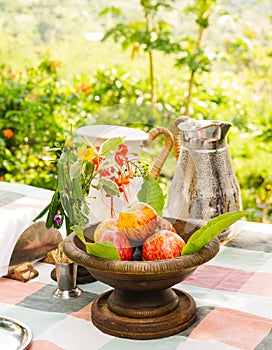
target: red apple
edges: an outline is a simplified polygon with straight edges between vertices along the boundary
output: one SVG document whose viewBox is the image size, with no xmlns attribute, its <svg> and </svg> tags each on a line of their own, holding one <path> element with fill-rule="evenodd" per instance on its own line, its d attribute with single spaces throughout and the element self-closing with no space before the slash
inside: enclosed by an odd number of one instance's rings
<svg viewBox="0 0 272 350">
<path fill-rule="evenodd" d="M 103 232 L 107 230 L 118 230 L 118 220 L 115 218 L 109 218 L 99 223 L 95 229 L 94 234 L 94 241 L 96 241 L 102 233 Z"/>
<path fill-rule="evenodd" d="M 155 260 L 160 260 L 176 258 L 181 256 L 182 249 L 185 245 L 185 241 L 176 233 L 172 231 L 166 230 L 160 230 L 162 231 L 157 231 L 152 235 L 146 239 L 143 245 L 142 254 L 142 259 L 146 261 Z"/>
<path fill-rule="evenodd" d="M 176 232 L 176 230 L 170 222 L 166 219 L 162 217 L 158 216 L 156 231 L 163 230 L 167 230 L 171 231 Z"/>
<path fill-rule="evenodd" d="M 132 260 L 133 250 L 128 240 L 125 235 L 124 236 L 121 232 L 114 230 L 104 230 L 100 235 L 96 241 L 97 242 L 110 242 L 114 244 L 118 251 L 120 255 L 120 259 L 123 260 Z"/>
<path fill-rule="evenodd" d="M 134 245 L 138 246 L 142 244 L 144 240 L 154 232 L 156 228 L 157 224 L 157 218 L 158 216 L 156 212 L 152 207 L 147 204 L 143 202 L 134 203 L 125 205 L 121 210 L 119 214 L 118 227 L 119 231 L 125 235 L 132 243 Z"/>
</svg>

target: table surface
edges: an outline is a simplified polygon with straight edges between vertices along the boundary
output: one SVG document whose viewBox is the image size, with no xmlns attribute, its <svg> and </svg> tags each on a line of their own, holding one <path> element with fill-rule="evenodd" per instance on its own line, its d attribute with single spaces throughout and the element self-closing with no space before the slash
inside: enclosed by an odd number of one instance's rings
<svg viewBox="0 0 272 350">
<path fill-rule="evenodd" d="M 197 307 L 197 321 L 188 329 L 173 336 L 155 340 L 136 340 L 117 338 L 103 333 L 92 324 L 91 317 L 91 308 L 93 300 L 101 293 L 110 289 L 110 287 L 98 281 L 78 286 L 84 291 L 80 297 L 72 300 L 63 300 L 54 298 L 52 294 L 56 287 L 56 282 L 52 280 L 50 274 L 54 266 L 49 264 L 37 262 L 33 265 L 39 270 L 39 276 L 31 281 L 24 283 L 3 277 L 0 278 L 0 316 L 12 318 L 22 322 L 29 326 L 33 333 L 33 339 L 29 350 L 81 350 L 85 349 L 100 350 L 146 349 L 161 350 L 222 350 L 241 349 L 272 350 L 272 225 L 246 222 L 241 220 L 234 225 L 239 232 L 236 237 L 221 247 L 217 256 L 207 263 L 201 266 L 185 281 L 174 286 L 190 294 L 195 299 Z"/>
</svg>

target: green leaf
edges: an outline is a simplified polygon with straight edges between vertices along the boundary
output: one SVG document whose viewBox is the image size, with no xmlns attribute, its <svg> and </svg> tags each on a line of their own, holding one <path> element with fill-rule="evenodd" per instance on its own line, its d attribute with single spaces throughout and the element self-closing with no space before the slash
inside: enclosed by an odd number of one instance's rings
<svg viewBox="0 0 272 350">
<path fill-rule="evenodd" d="M 79 225 L 83 227 L 85 227 L 88 223 L 89 222 L 88 213 L 89 213 L 88 206 L 85 207 L 83 203 L 84 203 L 84 201 L 76 200 L 73 204 L 73 224 L 75 225 Z M 86 207 L 88 211 L 84 211 Z"/>
<path fill-rule="evenodd" d="M 85 166 L 84 176 L 85 174 L 86 178 L 88 175 L 88 177 L 92 176 L 95 168 L 95 165 L 91 162 L 87 162 Z"/>
<path fill-rule="evenodd" d="M 114 137 L 116 138 L 111 138 L 107 140 L 101 145 L 100 152 L 100 156 L 104 156 L 105 157 L 112 154 L 114 152 L 118 149 L 119 145 L 123 143 L 123 139 L 125 138 L 119 137 Z"/>
<path fill-rule="evenodd" d="M 87 254 L 92 255 L 103 258 L 116 260 L 120 260 L 120 255 L 117 248 L 116 247 L 113 243 L 109 242 L 98 242 L 92 243 L 86 242 L 83 231 L 83 227 L 78 225 L 75 225 L 71 227 L 71 228 L 76 234 L 81 241 L 85 244 Z"/>
<path fill-rule="evenodd" d="M 58 187 L 60 192 L 63 192 L 66 183 L 65 178 L 64 168 L 63 164 L 60 164 L 59 162 L 58 171 Z"/>
<path fill-rule="evenodd" d="M 86 250 L 87 254 L 92 255 L 103 258 L 115 260 L 120 260 L 120 255 L 117 249 L 113 243 L 109 242 L 102 242 L 88 243 L 87 241 L 86 246 Z"/>
<path fill-rule="evenodd" d="M 111 196 L 115 196 L 119 194 L 120 194 L 119 189 L 116 183 L 113 181 L 107 178 L 101 178 L 99 181 L 102 188 L 105 192 Z"/>
<path fill-rule="evenodd" d="M 209 220 L 207 224 L 199 229 L 193 233 L 187 242 L 182 251 L 182 255 L 192 254 L 200 250 L 213 239 L 242 217 L 246 215 L 246 211 L 238 211 L 236 212 L 231 212 L 222 214 L 214 218 Z"/>
<path fill-rule="evenodd" d="M 81 241 L 82 241 L 82 243 L 86 244 L 86 241 L 84 235 L 83 227 L 78 225 L 73 225 L 72 227 L 71 225 L 71 230 L 73 230 Z"/>
<path fill-rule="evenodd" d="M 67 157 L 66 153 L 62 153 L 59 159 L 59 163 L 61 164 L 65 164 L 67 161 Z"/>
<path fill-rule="evenodd" d="M 65 220 L 66 234 L 67 236 L 72 232 L 71 227 L 71 223 L 68 217 L 64 214 Z"/>
<path fill-rule="evenodd" d="M 78 178 L 74 178 L 73 181 L 74 190 L 75 194 L 75 198 L 79 200 L 83 200 L 84 199 L 84 195 L 82 189 L 80 181 Z"/>
<path fill-rule="evenodd" d="M 68 193 L 62 193 L 60 198 L 62 206 L 65 211 L 66 215 L 68 216 L 70 221 L 73 223 L 74 223 L 74 218 L 72 205 L 71 205 L 69 197 L 67 194 Z"/>
<path fill-rule="evenodd" d="M 110 13 L 118 17 L 119 16 L 122 14 L 121 10 L 118 8 L 114 6 L 109 6 L 111 7 L 107 7 L 102 10 L 98 15 L 100 16 L 104 16 Z"/>
<path fill-rule="evenodd" d="M 158 214 L 159 215 L 160 215 L 164 207 L 164 199 L 162 190 L 159 185 L 157 181 L 149 174 L 143 177 L 144 181 L 140 190 L 137 195 L 138 199 L 140 202 L 144 202 L 148 204 L 154 208 Z"/>
<path fill-rule="evenodd" d="M 81 161 L 77 161 L 71 165 L 70 170 L 70 177 L 72 178 L 76 178 L 80 177 L 82 165 L 82 162 Z"/>
<path fill-rule="evenodd" d="M 53 195 L 50 205 L 46 221 L 46 228 L 48 229 L 54 226 L 54 217 L 58 212 L 58 210 L 61 204 L 58 190 L 56 190 Z"/>
</svg>

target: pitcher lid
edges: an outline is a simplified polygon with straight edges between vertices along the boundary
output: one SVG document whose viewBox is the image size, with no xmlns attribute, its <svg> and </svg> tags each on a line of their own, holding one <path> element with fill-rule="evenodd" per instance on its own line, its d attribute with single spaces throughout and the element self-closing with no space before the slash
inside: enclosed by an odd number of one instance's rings
<svg viewBox="0 0 272 350">
<path fill-rule="evenodd" d="M 184 132 L 185 138 L 194 138 L 204 140 L 216 140 L 214 139 L 220 140 L 224 139 L 228 131 L 232 124 L 228 122 L 212 120 L 196 120 L 192 118 L 188 118 L 178 124 L 178 128 Z"/>
</svg>

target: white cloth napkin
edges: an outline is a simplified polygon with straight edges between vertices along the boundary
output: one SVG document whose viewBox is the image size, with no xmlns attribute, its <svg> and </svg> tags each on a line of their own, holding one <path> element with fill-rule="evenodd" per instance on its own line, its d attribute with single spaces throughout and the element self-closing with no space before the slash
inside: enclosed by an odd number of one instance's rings
<svg viewBox="0 0 272 350">
<path fill-rule="evenodd" d="M 16 184 L 4 182 L 0 182 L 0 276 L 7 275 L 9 264 L 13 250 L 21 234 L 33 223 L 33 219 L 37 216 L 46 205 L 50 203 L 53 193 L 53 191 L 20 184 Z"/>
</svg>

